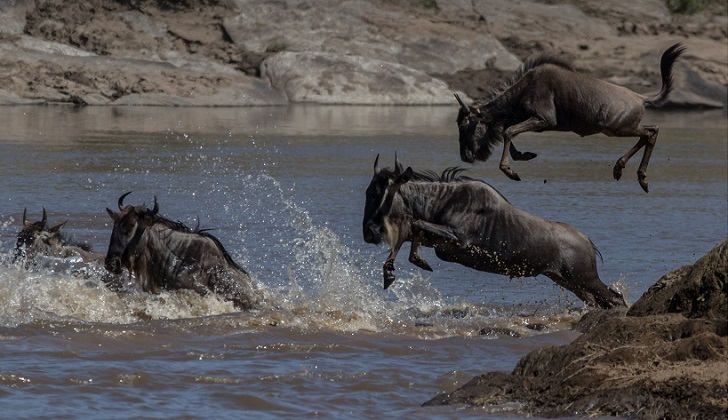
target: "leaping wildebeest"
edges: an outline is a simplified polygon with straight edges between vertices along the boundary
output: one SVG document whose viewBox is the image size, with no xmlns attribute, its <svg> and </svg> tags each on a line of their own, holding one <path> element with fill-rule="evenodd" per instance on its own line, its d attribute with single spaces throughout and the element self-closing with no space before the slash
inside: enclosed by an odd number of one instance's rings
<svg viewBox="0 0 728 420">
<path fill-rule="evenodd" d="M 238 309 L 247 310 L 255 308 L 261 301 L 260 291 L 247 272 L 234 261 L 218 239 L 204 230 L 187 228 L 182 222 L 174 222 L 158 214 L 159 207 L 155 196 L 153 209 L 149 209 L 144 205 L 137 206 L 123 205 L 123 200 L 130 192 L 121 195 L 118 201 L 119 213 L 106 209 L 114 223 L 107 255 L 105 261 L 105 268 L 115 274 L 121 274 L 125 267 L 143 290 L 153 293 L 158 293 L 160 289 L 191 289 L 203 295 L 211 291 L 234 303 Z"/>
<path fill-rule="evenodd" d="M 470 164 L 476 160 L 485 161 L 489 158 L 495 145 L 503 141 L 500 169 L 511 179 L 520 180 L 518 174 L 512 170 L 509 164 L 508 151 L 514 151 L 512 139 L 522 132 L 569 131 L 584 136 L 600 133 L 616 137 L 639 137 L 638 143 L 618 159 L 613 170 L 613 177 L 618 181 L 629 159 L 644 147 L 643 157 L 637 171 L 639 185 L 648 193 L 646 172 L 659 130 L 656 125 L 641 125 L 646 105 L 661 107 L 673 87 L 672 70 L 675 62 L 686 49 L 679 43 L 670 47 L 663 53 L 660 64 L 662 83 L 660 91 L 652 96 L 644 96 L 623 87 L 577 72 L 571 64 L 562 58 L 546 55 L 527 61 L 502 88 L 468 106 L 456 95 L 460 108 L 457 118 L 461 160 Z"/>
<path fill-rule="evenodd" d="M 378 169 L 378 155 L 374 165 L 374 175 L 366 191 L 366 201 L 363 222 L 363 235 L 366 243 L 380 244 L 384 241 L 392 247 L 383 269 L 384 289 L 394 282 L 394 260 L 404 242 L 411 242 L 409 261 L 422 269 L 433 270 L 418 252 L 420 246 L 433 247 L 438 258 L 445 261 L 458 263 L 476 270 L 514 277 L 531 277 L 543 274 L 560 286 L 572 292 L 588 305 L 606 308 L 627 306 L 623 296 L 602 283 L 597 273 L 596 248 L 587 236 L 565 223 L 547 221 L 514 207 L 497 191 L 487 183 L 460 175 L 462 168 L 448 168 L 440 177 L 432 172 L 417 172 L 408 167 L 405 171 L 396 159 L 394 170 L 387 168 Z"/>
<path fill-rule="evenodd" d="M 42 220 L 35 222 L 27 221 L 27 208 L 23 211 L 22 228 L 17 237 L 16 248 L 12 263 L 22 262 L 26 269 L 40 256 L 59 258 L 79 257 L 86 263 L 103 260 L 105 254 L 92 252 L 89 245 L 75 242 L 65 236 L 61 230 L 67 222 L 63 222 L 51 227 L 47 227 L 47 214 L 44 207 Z"/>
</svg>

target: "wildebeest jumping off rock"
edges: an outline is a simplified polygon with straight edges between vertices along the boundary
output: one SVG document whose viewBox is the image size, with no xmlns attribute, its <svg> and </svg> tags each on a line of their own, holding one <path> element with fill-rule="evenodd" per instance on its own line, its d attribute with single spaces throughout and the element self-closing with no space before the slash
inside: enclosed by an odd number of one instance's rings
<svg viewBox="0 0 728 420">
<path fill-rule="evenodd" d="M 378 155 L 374 165 L 374 175 L 366 191 L 366 201 L 363 222 L 364 242 L 378 244 L 384 241 L 392 247 L 383 269 L 385 290 L 394 282 L 394 261 L 403 242 L 412 242 L 409 261 L 422 269 L 433 270 L 418 252 L 420 246 L 432 247 L 439 258 L 445 261 L 458 263 L 477 270 L 514 277 L 529 277 L 543 274 L 574 294 L 588 305 L 606 308 L 627 306 L 623 296 L 602 283 L 596 269 L 596 248 L 587 237 L 568 224 L 548 221 L 532 215 L 511 205 L 499 192 L 485 182 L 460 175 L 461 168 L 447 168 L 440 177 L 432 172 L 417 172 L 408 167 L 405 171 L 396 159 L 394 171 L 388 168 L 378 169 Z"/>
<path fill-rule="evenodd" d="M 457 120 L 459 131 L 460 154 L 462 161 L 472 163 L 476 160 L 485 161 L 490 157 L 494 145 L 503 142 L 503 150 L 499 168 L 511 179 L 520 181 L 519 175 L 510 168 L 508 155 L 509 149 L 513 155 L 512 139 L 522 132 L 569 131 L 584 136 L 600 133 L 617 137 L 639 137 L 638 143 L 616 161 L 613 171 L 614 178 L 619 180 L 628 160 L 641 149 L 645 149 L 637 173 L 640 185 L 644 191 L 648 192 L 646 172 L 659 130 L 656 125 L 641 125 L 646 105 L 659 106 L 664 103 L 673 86 L 672 67 L 684 50 L 681 44 L 675 44 L 663 53 L 660 64 L 662 86 L 657 94 L 649 97 L 638 94 L 626 88 L 576 72 L 573 66 L 562 58 L 547 55 L 543 55 L 525 63 L 502 88 L 487 97 L 468 106 L 456 95 L 460 108 Z M 528 153 L 526 157 L 513 156 L 514 160 L 527 160 L 536 155 Z"/>
<path fill-rule="evenodd" d="M 149 209 L 145 206 L 123 206 L 123 200 L 129 193 L 121 195 L 118 201 L 119 213 L 107 208 L 108 215 L 115 221 L 105 262 L 106 268 L 114 274 L 120 274 L 123 267 L 127 269 L 144 291 L 155 293 L 160 289 L 192 289 L 203 295 L 210 290 L 233 302 L 238 309 L 247 310 L 255 308 L 262 298 L 256 285 L 245 270 L 235 263 L 217 238 L 203 230 L 189 228 L 180 222 L 174 222 L 159 215 L 159 207 L 155 196 L 153 209 Z"/>
</svg>

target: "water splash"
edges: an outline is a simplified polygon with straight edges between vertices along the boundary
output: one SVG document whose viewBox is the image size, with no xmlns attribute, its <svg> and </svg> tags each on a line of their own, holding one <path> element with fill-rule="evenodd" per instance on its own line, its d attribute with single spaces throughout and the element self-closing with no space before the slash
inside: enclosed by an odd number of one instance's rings
<svg viewBox="0 0 728 420">
<path fill-rule="evenodd" d="M 227 237 L 224 242 L 235 259 L 248 269 L 261 286 L 265 296 L 265 305 L 257 311 L 239 315 L 232 324 L 235 329 L 282 327 L 300 330 L 373 331 L 436 338 L 457 335 L 524 335 L 539 332 L 532 325 L 540 325 L 546 328 L 561 328 L 573 320 L 573 314 L 566 313 L 562 305 L 523 309 L 501 308 L 448 299 L 420 274 L 402 274 L 388 292 L 382 290 L 380 264 L 368 264 L 375 255 L 363 257 L 342 243 L 341 238 L 325 223 L 316 223 L 304 205 L 295 203 L 291 189 L 284 189 L 276 179 L 264 172 L 253 175 L 229 172 L 230 164 L 205 166 L 194 190 L 180 192 L 187 195 L 206 190 L 195 198 L 203 208 L 222 208 L 222 214 L 216 216 L 226 224 L 218 233 Z M 0 270 L 0 324 L 4 326 L 52 321 L 123 324 L 212 317 L 237 313 L 231 303 L 222 301 L 212 294 L 202 296 L 190 291 L 166 291 L 155 296 L 127 286 L 121 294 L 110 290 L 104 284 L 105 271 L 101 266 L 87 265 L 77 260 L 49 259 L 27 271 L 11 265 L 4 258 Z M 267 251 L 265 261 L 251 261 L 250 243 Z"/>
</svg>

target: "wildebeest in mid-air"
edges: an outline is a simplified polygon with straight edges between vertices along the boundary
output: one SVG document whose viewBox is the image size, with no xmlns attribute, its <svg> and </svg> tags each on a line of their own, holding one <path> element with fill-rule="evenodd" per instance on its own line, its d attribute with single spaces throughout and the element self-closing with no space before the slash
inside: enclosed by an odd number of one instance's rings
<svg viewBox="0 0 728 420">
<path fill-rule="evenodd" d="M 22 262 L 24 267 L 28 268 L 35 262 L 37 257 L 42 256 L 57 258 L 79 257 L 85 262 L 102 261 L 105 254 L 92 252 L 89 244 L 77 243 L 66 237 L 61 230 L 67 222 L 63 222 L 51 227 L 47 227 L 47 214 L 44 207 L 42 220 L 35 222 L 27 221 L 27 208 L 23 211 L 22 228 L 17 237 L 16 248 L 12 263 Z"/>
<path fill-rule="evenodd" d="M 472 163 L 476 160 L 485 161 L 489 158 L 495 145 L 503 141 L 500 169 L 511 179 L 520 180 L 518 174 L 512 170 L 509 164 L 508 151 L 514 151 L 512 139 L 522 132 L 569 131 L 584 136 L 600 133 L 617 137 L 639 137 L 638 143 L 618 159 L 613 170 L 613 177 L 619 180 L 629 159 L 644 147 L 643 157 L 637 171 L 639 185 L 648 193 L 646 172 L 659 130 L 656 125 L 641 125 L 646 105 L 659 107 L 664 103 L 673 86 L 672 71 L 674 64 L 685 48 L 679 43 L 670 47 L 663 53 L 660 64 L 662 83 L 660 91 L 654 96 L 644 96 L 623 87 L 577 72 L 571 64 L 562 58 L 548 55 L 542 55 L 526 62 L 502 88 L 468 106 L 455 94 L 460 106 L 457 121 L 459 132 L 460 153 L 462 161 Z"/>
<path fill-rule="evenodd" d="M 394 282 L 394 260 L 404 242 L 411 242 L 409 261 L 422 269 L 431 271 L 430 265 L 418 254 L 420 246 L 432 247 L 439 258 L 445 261 L 458 263 L 477 270 L 514 277 L 530 277 L 543 274 L 562 287 L 572 292 L 588 305 L 604 308 L 627 306 L 623 296 L 602 283 L 597 273 L 596 248 L 588 238 L 573 227 L 565 223 L 547 221 L 514 207 L 497 191 L 485 182 L 460 175 L 462 168 L 448 168 L 440 177 L 433 172 L 417 172 L 408 167 L 405 171 L 395 157 L 395 169 L 386 168 L 378 169 L 378 155 L 374 165 L 374 175 L 366 191 L 366 201 L 363 222 L 364 242 L 378 244 L 384 241 L 392 247 L 383 269 L 384 289 Z"/>
<path fill-rule="evenodd" d="M 244 269 L 234 262 L 218 239 L 204 230 L 187 228 L 182 222 L 174 222 L 158 214 L 159 207 L 155 196 L 153 209 L 149 209 L 144 205 L 137 206 L 123 205 L 123 200 L 130 192 L 122 195 L 118 200 L 119 213 L 106 209 L 114 223 L 105 265 L 110 272 L 120 275 L 125 267 L 130 276 L 134 276 L 138 285 L 145 291 L 156 293 L 161 289 L 191 289 L 203 295 L 211 291 L 234 303 L 237 308 L 243 310 L 253 309 L 260 303 L 261 295 L 257 286 Z"/>
</svg>

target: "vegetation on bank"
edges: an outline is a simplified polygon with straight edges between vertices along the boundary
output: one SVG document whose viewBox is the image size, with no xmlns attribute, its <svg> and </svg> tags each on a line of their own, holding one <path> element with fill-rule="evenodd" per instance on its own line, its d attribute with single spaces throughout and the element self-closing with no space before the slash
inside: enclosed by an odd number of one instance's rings
<svg viewBox="0 0 728 420">
<path fill-rule="evenodd" d="M 725 0 L 665 0 L 666 5 L 672 14 L 694 14 L 702 11 L 711 6 L 716 6 L 721 4 L 725 7 Z M 724 15 L 728 12 L 725 8 L 719 13 Z"/>
</svg>

